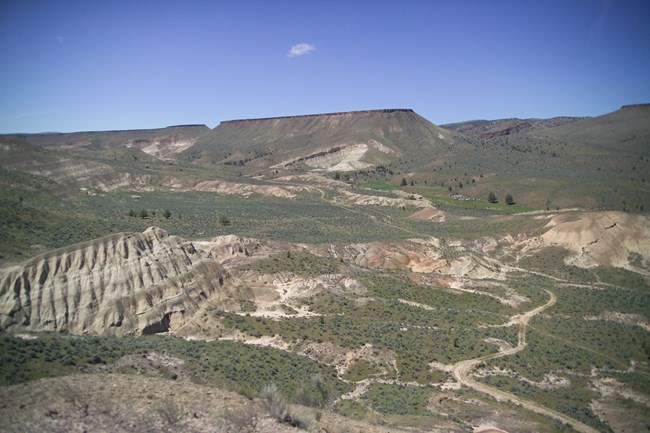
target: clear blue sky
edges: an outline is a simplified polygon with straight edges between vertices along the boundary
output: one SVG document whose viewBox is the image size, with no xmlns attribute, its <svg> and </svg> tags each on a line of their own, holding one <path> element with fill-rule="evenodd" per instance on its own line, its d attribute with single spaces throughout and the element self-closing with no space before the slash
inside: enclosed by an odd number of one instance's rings
<svg viewBox="0 0 650 433">
<path fill-rule="evenodd" d="M 411 108 L 437 125 L 466 120 L 512 117 L 595 116 L 614 111 L 624 104 L 650 102 L 650 1 L 644 0 L 386 1 L 104 1 L 98 0 L 64 1 L 0 0 L 0 129 L 1 133 L 152 128 L 199 122 L 214 128 L 221 120 L 385 108 Z"/>
</svg>

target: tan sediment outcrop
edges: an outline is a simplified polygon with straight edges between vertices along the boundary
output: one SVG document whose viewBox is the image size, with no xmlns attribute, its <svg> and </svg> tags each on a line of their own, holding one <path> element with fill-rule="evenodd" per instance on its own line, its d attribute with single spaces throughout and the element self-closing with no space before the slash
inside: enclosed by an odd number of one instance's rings
<svg viewBox="0 0 650 433">
<path fill-rule="evenodd" d="M 288 159 L 272 166 L 272 169 L 284 168 L 293 164 L 301 162 L 311 168 L 316 170 L 335 171 L 352 171 L 366 169 L 375 165 L 363 160 L 368 154 L 374 151 L 388 155 L 399 155 L 397 152 L 386 146 L 376 140 L 371 139 L 366 142 L 358 143 L 341 143 L 334 146 L 318 148 L 310 151 L 306 154 Z"/>
<path fill-rule="evenodd" d="M 571 264 L 582 267 L 611 266 L 633 269 L 648 269 L 650 265 L 650 217 L 642 214 L 629 214 L 621 212 L 601 212 L 597 213 L 571 214 L 558 215 L 552 218 L 547 225 L 550 229 L 541 236 L 542 240 L 547 244 L 562 246 L 574 254 L 566 260 Z"/>
<path fill-rule="evenodd" d="M 151 227 L 142 233 L 122 233 L 48 252 L 20 264 L 2 270 L 0 277 L 0 324 L 3 328 L 22 327 L 33 330 L 52 330 L 76 333 L 109 334 L 143 334 L 169 331 L 183 324 L 198 308 L 199 304 L 225 283 L 226 273 L 217 261 L 206 259 L 192 244 L 174 236 L 170 236 L 163 230 Z"/>
<path fill-rule="evenodd" d="M 277 186 L 267 185 L 261 185 L 245 184 L 222 181 L 201 181 L 193 186 L 192 189 L 198 191 L 204 191 L 215 192 L 223 194 L 240 194 L 246 196 L 253 194 L 258 194 L 283 198 L 292 198 L 296 195 L 285 189 Z"/>
<path fill-rule="evenodd" d="M 348 204 L 394 207 L 403 209 L 408 207 L 425 208 L 431 208 L 432 204 L 429 200 L 421 196 L 407 193 L 398 190 L 394 192 L 398 197 L 389 197 L 376 195 L 355 193 L 341 189 L 337 192 L 341 195 L 334 198 L 333 202 Z"/>
<path fill-rule="evenodd" d="M 178 179 L 174 177 L 165 177 L 161 183 L 163 186 L 170 187 L 176 190 L 187 191 L 195 191 L 214 192 L 220 194 L 238 194 L 247 197 L 253 194 L 257 194 L 282 198 L 294 198 L 296 195 L 292 192 L 284 188 L 278 186 L 270 185 L 246 184 L 219 180 L 205 180 L 201 181 L 185 180 Z"/>
<path fill-rule="evenodd" d="M 397 370 L 397 355 L 391 350 L 377 348 L 370 344 L 366 344 L 358 348 L 353 349 L 340 347 L 328 342 L 321 343 L 311 342 L 301 347 L 299 353 L 310 358 L 326 364 L 331 365 L 336 369 L 339 375 L 343 375 L 350 371 L 357 361 L 365 361 L 371 363 L 377 370 L 377 376 L 382 376 Z"/>
<path fill-rule="evenodd" d="M 446 218 L 445 214 L 440 210 L 433 207 L 428 207 L 414 213 L 408 217 L 408 219 L 415 220 L 429 220 L 441 222 L 444 222 Z"/>
</svg>

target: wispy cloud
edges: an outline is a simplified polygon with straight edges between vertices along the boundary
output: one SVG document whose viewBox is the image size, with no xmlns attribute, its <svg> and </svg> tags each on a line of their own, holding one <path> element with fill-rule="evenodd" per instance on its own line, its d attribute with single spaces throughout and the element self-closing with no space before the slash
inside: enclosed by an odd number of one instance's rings
<svg viewBox="0 0 650 433">
<path fill-rule="evenodd" d="M 65 38 L 63 37 L 65 36 L 59 35 L 55 37 L 57 38 L 56 39 L 58 43 L 63 43 Z"/>
<path fill-rule="evenodd" d="M 310 53 L 316 50 L 315 46 L 313 44 L 303 43 L 298 43 L 300 44 L 293 45 L 290 49 L 287 55 L 289 57 L 295 57 L 305 55 Z"/>
<path fill-rule="evenodd" d="M 613 0 L 602 0 L 600 12 L 598 17 L 592 25 L 590 33 L 590 37 L 592 38 L 595 36 L 600 34 L 607 19 L 608 15 L 609 8 L 612 6 Z"/>
</svg>

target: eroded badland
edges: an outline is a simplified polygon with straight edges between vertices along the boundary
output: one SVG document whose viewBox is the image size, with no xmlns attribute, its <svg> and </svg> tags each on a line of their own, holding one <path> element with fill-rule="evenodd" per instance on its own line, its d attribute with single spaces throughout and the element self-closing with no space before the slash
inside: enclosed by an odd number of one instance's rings
<svg viewBox="0 0 650 433">
<path fill-rule="evenodd" d="M 0 431 L 305 431 L 639 432 L 650 425 L 650 106 L 630 106 L 598 118 L 510 119 L 436 126 L 410 110 L 383 110 L 223 122 L 214 129 L 195 124 L 151 130 L 0 136 L 1 229 L 0 310 L 1 344 Z"/>
</svg>

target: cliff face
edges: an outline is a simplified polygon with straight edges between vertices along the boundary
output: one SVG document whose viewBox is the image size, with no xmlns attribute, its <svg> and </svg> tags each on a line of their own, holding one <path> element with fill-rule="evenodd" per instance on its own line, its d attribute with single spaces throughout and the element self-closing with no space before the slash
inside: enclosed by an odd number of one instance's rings
<svg viewBox="0 0 650 433">
<path fill-rule="evenodd" d="M 381 109 L 379 110 L 369 110 L 355 111 L 339 112 L 316 114 L 285 116 L 280 116 L 264 118 L 238 119 L 220 122 L 221 124 L 245 122 L 270 121 L 294 119 L 297 120 L 311 118 L 322 118 L 344 116 L 358 116 L 378 114 L 397 113 L 397 112 L 408 113 L 414 113 L 413 109 Z"/>
<path fill-rule="evenodd" d="M 150 228 L 142 233 L 123 233 L 49 252 L 13 267 L 4 269 L 0 277 L 0 324 L 4 329 L 18 326 L 33 330 L 52 330 L 76 333 L 109 334 L 143 334 L 165 332 L 181 325 L 198 310 L 202 302 L 223 285 L 227 275 L 218 262 L 206 259 L 192 244 L 156 228 Z"/>
</svg>

